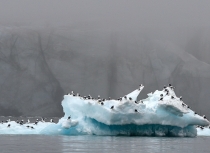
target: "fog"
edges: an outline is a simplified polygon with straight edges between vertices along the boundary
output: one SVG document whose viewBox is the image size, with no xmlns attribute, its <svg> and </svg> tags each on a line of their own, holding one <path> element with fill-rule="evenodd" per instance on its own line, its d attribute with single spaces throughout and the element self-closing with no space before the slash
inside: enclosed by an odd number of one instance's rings
<svg viewBox="0 0 210 153">
<path fill-rule="evenodd" d="M 44 116 L 62 116 L 61 102 L 64 94 L 73 90 L 83 95 L 91 94 L 96 97 L 99 94 L 106 99 L 109 96 L 116 98 L 120 97 L 138 87 L 142 82 L 146 87 L 139 98 L 146 98 L 147 93 L 162 89 L 163 85 L 171 83 L 176 87 L 176 92 L 178 96 L 183 96 L 184 101 L 191 107 L 199 113 L 204 114 L 210 117 L 209 107 L 210 79 L 210 22 L 209 18 L 210 10 L 210 1 L 205 0 L 201 1 L 192 0 L 178 1 L 125 1 L 121 0 L 111 1 L 98 1 L 94 0 L 86 1 L 79 1 L 31 0 L 11 1 L 1 0 L 0 5 L 0 97 L 0 115 L 8 115 L 17 116 L 24 115 L 31 116 L 35 115 Z"/>
</svg>

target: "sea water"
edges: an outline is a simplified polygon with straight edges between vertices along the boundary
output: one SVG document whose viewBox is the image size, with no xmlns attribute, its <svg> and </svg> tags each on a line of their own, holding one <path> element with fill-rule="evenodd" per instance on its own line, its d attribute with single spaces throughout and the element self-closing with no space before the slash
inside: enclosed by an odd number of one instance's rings
<svg viewBox="0 0 210 153">
<path fill-rule="evenodd" d="M 139 137 L 107 136 L 57 136 L 35 135 L 0 135 L 0 152 L 3 153 L 58 153 L 81 152 L 88 152 L 95 153 L 99 152 L 112 153 L 110 152 L 117 153 L 128 153 L 132 152 L 151 153 L 160 153 L 158 152 L 165 153 L 163 152 L 172 153 L 210 153 L 210 137 L 181 138 L 179 137 Z"/>
</svg>

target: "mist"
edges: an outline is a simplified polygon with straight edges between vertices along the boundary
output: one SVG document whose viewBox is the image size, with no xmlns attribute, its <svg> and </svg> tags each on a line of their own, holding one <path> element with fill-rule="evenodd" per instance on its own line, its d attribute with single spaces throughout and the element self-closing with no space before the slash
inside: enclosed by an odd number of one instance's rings
<svg viewBox="0 0 210 153">
<path fill-rule="evenodd" d="M 62 116 L 63 112 L 60 103 L 63 99 L 63 95 L 73 90 L 83 95 L 91 95 L 95 97 L 99 94 L 105 98 L 109 97 L 118 98 L 137 88 L 142 83 L 146 86 L 139 98 L 146 98 L 148 93 L 160 90 L 170 82 L 177 88 L 175 90 L 178 96 L 183 96 L 183 100 L 194 110 L 210 117 L 209 107 L 210 65 L 210 22 L 209 18 L 210 10 L 210 1 L 204 1 L 189 0 L 181 1 L 124 1 L 120 0 L 114 1 L 60 1 L 50 0 L 42 1 L 23 0 L 19 1 L 0 1 L 0 109 L 0 115 L 24 116 Z"/>
</svg>

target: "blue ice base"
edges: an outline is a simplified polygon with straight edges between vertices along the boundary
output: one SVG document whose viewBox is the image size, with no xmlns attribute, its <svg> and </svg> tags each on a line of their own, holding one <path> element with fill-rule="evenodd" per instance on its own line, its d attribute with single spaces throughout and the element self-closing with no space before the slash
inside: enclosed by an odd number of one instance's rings
<svg viewBox="0 0 210 153">
<path fill-rule="evenodd" d="M 193 137 L 197 136 L 197 131 L 195 127 L 196 126 L 188 126 L 184 128 L 179 127 L 175 126 L 165 125 L 152 124 L 148 125 L 137 125 L 133 124 L 121 125 L 107 125 L 99 122 L 94 119 L 89 118 L 85 118 L 83 124 L 78 124 L 77 126 L 69 128 L 69 129 L 62 128 L 60 124 L 52 125 L 48 126 L 47 128 L 41 131 L 41 134 L 49 134 L 74 135 L 93 135 L 122 136 L 155 136 L 176 137 Z"/>
</svg>

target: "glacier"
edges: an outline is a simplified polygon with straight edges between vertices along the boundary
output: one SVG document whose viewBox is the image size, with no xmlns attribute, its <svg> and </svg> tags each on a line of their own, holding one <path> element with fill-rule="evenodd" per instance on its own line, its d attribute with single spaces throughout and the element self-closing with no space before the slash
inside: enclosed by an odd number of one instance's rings
<svg viewBox="0 0 210 153">
<path fill-rule="evenodd" d="M 157 90 L 153 93 L 149 93 L 147 98 L 142 100 L 137 100 L 138 95 L 140 94 L 144 87 L 142 84 L 140 87 L 132 92 L 116 100 L 111 98 L 107 99 L 97 98 L 93 98 L 89 95 L 83 97 L 78 94 L 73 93 L 66 94 L 61 104 L 65 115 L 57 123 L 40 121 L 36 123 L 30 123 L 20 124 L 14 121 L 10 121 L 7 123 L 0 124 L 0 134 L 34 134 L 57 135 L 99 135 L 122 136 L 120 135 L 129 136 L 166 136 L 189 137 L 194 137 L 198 135 L 208 135 L 205 133 L 210 133 L 210 129 L 205 132 L 197 127 L 209 126 L 209 122 L 206 118 L 197 114 L 186 104 L 182 100 L 182 98 L 177 97 L 172 86 L 164 87 L 163 90 Z"/>
</svg>

